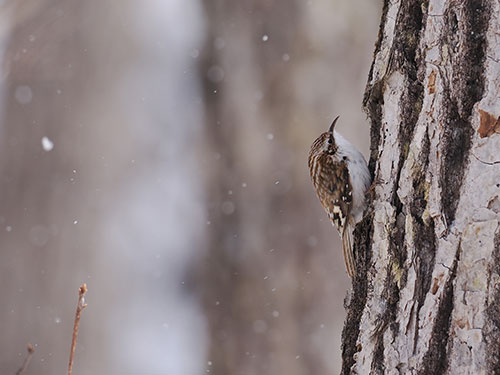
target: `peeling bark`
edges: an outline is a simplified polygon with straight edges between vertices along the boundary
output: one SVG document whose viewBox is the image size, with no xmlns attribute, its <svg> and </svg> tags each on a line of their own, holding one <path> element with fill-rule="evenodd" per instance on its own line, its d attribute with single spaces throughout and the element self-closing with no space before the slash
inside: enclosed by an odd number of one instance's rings
<svg viewBox="0 0 500 375">
<path fill-rule="evenodd" d="M 422 1 L 385 1 L 378 40 L 365 94 L 364 107 L 371 120 L 371 150 L 370 167 L 376 183 L 365 219 L 357 226 L 355 240 L 361 271 L 353 282 L 353 290 L 343 334 L 343 374 L 487 374 L 500 372 L 500 153 L 500 38 L 500 2 L 489 0 L 448 1 L 434 0 Z"/>
</svg>

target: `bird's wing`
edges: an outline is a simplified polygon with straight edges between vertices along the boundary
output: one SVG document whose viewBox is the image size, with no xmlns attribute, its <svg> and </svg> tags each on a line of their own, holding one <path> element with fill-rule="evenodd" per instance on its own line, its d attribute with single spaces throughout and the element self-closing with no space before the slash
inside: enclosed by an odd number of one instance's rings
<svg viewBox="0 0 500 375">
<path fill-rule="evenodd" d="M 319 179 L 320 191 L 324 191 L 324 196 L 320 198 L 332 222 L 341 233 L 346 223 L 347 218 L 350 212 L 352 200 L 352 191 L 349 174 L 346 162 L 342 160 L 340 161 L 335 160 L 329 155 L 325 155 L 324 163 L 319 175 Z"/>
</svg>

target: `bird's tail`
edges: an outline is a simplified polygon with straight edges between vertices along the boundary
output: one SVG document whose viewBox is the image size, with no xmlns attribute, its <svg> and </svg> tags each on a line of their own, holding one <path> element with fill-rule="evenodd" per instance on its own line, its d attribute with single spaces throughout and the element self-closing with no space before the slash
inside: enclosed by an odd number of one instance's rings
<svg viewBox="0 0 500 375">
<path fill-rule="evenodd" d="M 347 272 L 352 279 L 356 274 L 356 267 L 353 248 L 353 228 L 348 224 L 344 226 L 342 235 L 343 249 L 343 253 Z"/>
</svg>

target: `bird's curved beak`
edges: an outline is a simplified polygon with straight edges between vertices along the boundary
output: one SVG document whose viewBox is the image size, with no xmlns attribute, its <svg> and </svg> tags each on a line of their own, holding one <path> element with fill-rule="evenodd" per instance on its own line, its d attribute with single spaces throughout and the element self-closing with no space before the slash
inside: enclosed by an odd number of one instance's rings
<svg viewBox="0 0 500 375">
<path fill-rule="evenodd" d="M 329 129 L 329 133 L 333 135 L 334 128 L 337 121 L 340 116 L 337 116 L 333 121 Z"/>
</svg>

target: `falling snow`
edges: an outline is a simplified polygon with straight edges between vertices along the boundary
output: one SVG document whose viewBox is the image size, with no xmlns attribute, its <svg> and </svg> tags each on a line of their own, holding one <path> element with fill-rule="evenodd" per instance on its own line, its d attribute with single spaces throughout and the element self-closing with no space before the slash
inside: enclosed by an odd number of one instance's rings
<svg viewBox="0 0 500 375">
<path fill-rule="evenodd" d="M 54 144 L 48 137 L 44 136 L 41 140 L 42 146 L 44 150 L 48 152 L 50 151 L 54 148 Z"/>
</svg>

